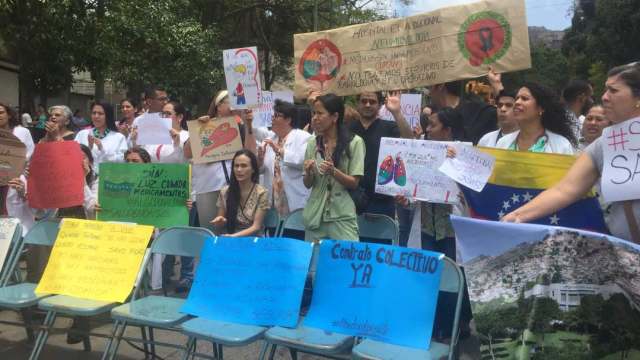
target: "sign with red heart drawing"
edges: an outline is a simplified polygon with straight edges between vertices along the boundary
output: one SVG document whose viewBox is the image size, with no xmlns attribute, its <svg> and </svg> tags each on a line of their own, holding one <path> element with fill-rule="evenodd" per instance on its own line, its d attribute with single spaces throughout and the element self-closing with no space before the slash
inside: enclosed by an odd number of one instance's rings
<svg viewBox="0 0 640 360">
<path fill-rule="evenodd" d="M 239 128 L 234 117 L 213 118 L 207 122 L 203 122 L 196 120 L 188 122 L 189 135 L 193 157 L 193 163 L 200 164 L 232 159 L 234 155 L 237 151 L 242 149 L 242 145 Z"/>
</svg>

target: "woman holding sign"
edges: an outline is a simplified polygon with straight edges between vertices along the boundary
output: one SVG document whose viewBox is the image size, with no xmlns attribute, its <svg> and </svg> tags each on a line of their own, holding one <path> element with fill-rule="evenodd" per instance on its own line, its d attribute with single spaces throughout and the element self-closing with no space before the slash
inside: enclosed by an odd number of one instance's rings
<svg viewBox="0 0 640 360">
<path fill-rule="evenodd" d="M 31 134 L 28 129 L 21 126 L 21 122 L 16 111 L 6 104 L 0 102 L 0 129 L 9 131 L 21 141 L 26 147 L 26 155 L 27 159 L 31 157 L 35 147 Z"/>
<path fill-rule="evenodd" d="M 306 240 L 316 242 L 325 238 L 359 241 L 359 236 L 355 205 L 348 190 L 355 190 L 364 172 L 365 145 L 361 137 L 351 134 L 343 123 L 344 113 L 344 104 L 341 98 L 333 94 L 327 94 L 317 97 L 313 103 L 312 125 L 316 135 L 308 140 L 305 154 L 303 180 L 305 186 L 311 189 L 310 197 L 303 211 Z"/>
<path fill-rule="evenodd" d="M 113 108 L 109 103 L 100 101 L 93 104 L 91 108 L 91 120 L 94 128 L 81 130 L 74 139 L 79 143 L 87 146 L 91 149 L 95 164 L 96 172 L 99 172 L 99 164 L 103 162 L 122 162 L 123 153 L 127 150 L 127 142 L 125 137 L 117 131 L 115 123 Z"/>
<path fill-rule="evenodd" d="M 630 138 L 639 136 L 635 129 L 640 128 L 640 63 L 637 62 L 617 67 L 610 70 L 605 84 L 606 90 L 602 97 L 606 118 L 613 123 L 613 127 L 622 123 L 629 124 L 626 130 L 622 127 L 619 134 L 614 129 L 609 137 L 602 136 L 589 145 L 576 161 L 563 179 L 553 187 L 543 192 L 527 204 L 506 215 L 502 220 L 510 222 L 528 222 L 556 212 L 580 199 L 589 192 L 605 172 L 614 170 L 611 165 L 605 166 L 604 159 L 605 147 L 612 147 L 622 141 L 625 134 L 628 145 L 633 145 Z M 639 227 L 640 211 L 640 199 L 617 201 L 612 202 L 608 225 L 611 234 L 620 238 L 640 243 L 640 231 Z M 633 173 L 633 169 L 619 168 L 623 171 Z"/>
</svg>

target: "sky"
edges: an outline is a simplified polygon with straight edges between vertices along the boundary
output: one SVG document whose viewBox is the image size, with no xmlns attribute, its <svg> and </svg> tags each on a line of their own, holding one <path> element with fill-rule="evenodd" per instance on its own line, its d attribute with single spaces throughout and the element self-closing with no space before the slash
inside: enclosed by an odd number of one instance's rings
<svg viewBox="0 0 640 360">
<path fill-rule="evenodd" d="M 571 25 L 571 15 L 570 13 L 573 0 L 525 0 L 526 6 L 528 26 L 543 26 L 551 30 L 563 30 Z M 410 6 L 403 6 L 399 0 L 391 0 L 391 4 L 400 17 L 409 16 L 420 13 L 447 6 L 457 5 L 474 1 L 470 0 L 414 0 Z M 507 2 L 512 0 L 503 0 Z"/>
</svg>

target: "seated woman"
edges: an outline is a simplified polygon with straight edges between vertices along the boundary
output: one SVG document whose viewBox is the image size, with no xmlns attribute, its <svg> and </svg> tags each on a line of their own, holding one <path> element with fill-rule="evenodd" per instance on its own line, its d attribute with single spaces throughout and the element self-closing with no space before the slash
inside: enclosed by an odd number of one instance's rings
<svg viewBox="0 0 640 360">
<path fill-rule="evenodd" d="M 229 184 L 221 189 L 217 204 L 219 214 L 211 222 L 223 236 L 237 237 L 248 236 L 261 236 L 263 232 L 263 221 L 269 207 L 267 190 L 259 184 L 259 169 L 256 156 L 249 150 L 244 149 L 236 152 L 232 161 L 232 171 Z"/>
<path fill-rule="evenodd" d="M 574 154 L 577 143 L 572 128 L 571 121 L 559 99 L 550 89 L 535 83 L 527 83 L 518 90 L 513 110 L 513 116 L 519 126 L 520 130 L 505 135 L 496 143 L 496 148 L 523 151 L 568 154 Z"/>
</svg>

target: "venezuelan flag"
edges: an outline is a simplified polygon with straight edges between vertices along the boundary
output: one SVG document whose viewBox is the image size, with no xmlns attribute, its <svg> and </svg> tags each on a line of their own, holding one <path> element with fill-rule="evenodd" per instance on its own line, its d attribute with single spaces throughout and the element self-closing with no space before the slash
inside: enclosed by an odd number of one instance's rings
<svg viewBox="0 0 640 360">
<path fill-rule="evenodd" d="M 479 150 L 495 157 L 496 161 L 492 175 L 484 189 L 480 192 L 476 192 L 468 188 L 461 186 L 463 192 L 470 209 L 471 217 L 489 220 L 496 220 L 525 204 L 541 192 L 554 185 L 562 179 L 574 162 L 576 158 L 572 156 L 556 154 L 522 152 L 479 147 Z M 541 218 L 533 223 L 561 226 L 599 232 L 608 233 L 598 199 L 593 191 L 584 198 L 554 214 Z"/>
</svg>

